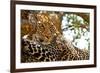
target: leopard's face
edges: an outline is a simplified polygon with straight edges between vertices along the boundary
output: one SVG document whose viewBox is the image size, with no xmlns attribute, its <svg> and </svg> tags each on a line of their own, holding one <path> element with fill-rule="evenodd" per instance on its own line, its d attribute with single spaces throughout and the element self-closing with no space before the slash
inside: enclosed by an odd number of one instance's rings
<svg viewBox="0 0 100 73">
<path fill-rule="evenodd" d="M 52 39 L 53 35 L 52 36 L 51 25 L 50 20 L 48 14 L 43 13 L 39 13 L 38 15 L 37 13 L 37 17 L 38 21 L 36 22 L 38 22 L 37 27 L 38 25 L 37 30 L 37 34 L 42 38 L 39 38 L 43 40 L 43 43 L 48 44 L 49 44 Z"/>
<path fill-rule="evenodd" d="M 52 35 L 50 34 L 52 34 L 48 26 L 49 24 L 46 25 L 45 23 L 45 25 L 41 23 L 41 24 L 38 25 L 37 29 L 37 33 L 35 34 L 39 35 L 40 39 L 43 40 L 44 43 L 50 43 L 51 39 L 52 39 Z"/>
</svg>

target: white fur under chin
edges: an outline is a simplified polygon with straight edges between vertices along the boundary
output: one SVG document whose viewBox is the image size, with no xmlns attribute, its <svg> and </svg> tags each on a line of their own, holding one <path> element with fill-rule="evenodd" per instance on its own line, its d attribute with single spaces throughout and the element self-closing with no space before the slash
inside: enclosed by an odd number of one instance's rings
<svg viewBox="0 0 100 73">
<path fill-rule="evenodd" d="M 26 39 L 28 37 L 28 33 L 27 35 L 25 35 L 21 38 Z"/>
</svg>

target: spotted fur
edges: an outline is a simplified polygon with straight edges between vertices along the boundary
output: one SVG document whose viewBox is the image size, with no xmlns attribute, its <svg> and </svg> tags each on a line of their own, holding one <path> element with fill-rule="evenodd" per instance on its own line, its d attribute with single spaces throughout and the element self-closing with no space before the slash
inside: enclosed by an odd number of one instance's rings
<svg viewBox="0 0 100 73">
<path fill-rule="evenodd" d="M 45 45 L 40 42 L 36 43 L 36 42 L 25 39 L 22 39 L 21 45 L 22 43 L 21 54 L 21 62 L 41 62 L 56 61 L 62 61 L 69 60 L 67 61 L 78 60 L 88 60 L 89 58 L 89 53 L 80 49 L 76 48 L 77 47 L 71 48 L 67 47 L 71 45 L 66 45 L 65 43 L 67 42 L 62 41 L 58 43 L 58 41 L 57 43 L 55 37 L 53 41 L 51 41 L 51 44 Z M 73 48 L 75 52 L 73 55 Z"/>
</svg>

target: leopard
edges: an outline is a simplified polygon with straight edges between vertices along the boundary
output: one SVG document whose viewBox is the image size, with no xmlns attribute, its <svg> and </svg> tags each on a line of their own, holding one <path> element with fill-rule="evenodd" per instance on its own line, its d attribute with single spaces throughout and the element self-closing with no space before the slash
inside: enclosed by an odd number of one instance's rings
<svg viewBox="0 0 100 73">
<path fill-rule="evenodd" d="M 68 40 L 65 40 L 60 30 L 57 28 L 61 27 L 56 25 L 60 25 L 60 23 L 56 23 L 59 17 L 55 14 L 53 14 L 52 17 L 55 15 L 56 16 L 55 21 L 55 23 L 52 19 L 50 14 L 46 13 L 40 13 L 42 12 L 36 14 L 32 14 L 28 15 L 33 17 L 31 18 L 35 20 L 36 21 L 30 21 L 31 17 L 29 17 L 29 22 L 22 24 L 21 29 L 21 31 L 25 30 L 24 34 L 21 37 L 21 61 L 22 63 L 31 62 L 44 62 L 61 61 L 67 61 L 84 60 L 89 60 L 89 51 L 87 50 L 83 50 L 76 47 Z M 26 31 L 27 29 L 27 33 Z"/>
</svg>

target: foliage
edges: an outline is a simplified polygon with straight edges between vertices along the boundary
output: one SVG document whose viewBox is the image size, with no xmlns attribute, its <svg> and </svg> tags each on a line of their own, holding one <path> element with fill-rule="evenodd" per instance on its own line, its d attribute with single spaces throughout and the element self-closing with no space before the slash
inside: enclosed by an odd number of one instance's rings
<svg viewBox="0 0 100 73">
<path fill-rule="evenodd" d="M 73 34 L 71 35 L 73 39 L 71 40 L 74 44 L 74 45 L 78 47 L 79 39 L 80 41 L 80 42 L 85 43 L 85 42 L 88 43 L 88 44 L 83 44 L 87 47 L 82 47 L 80 44 L 81 47 L 78 48 L 87 49 L 89 49 L 89 44 L 90 44 L 89 41 L 90 41 L 89 36 L 89 29 L 90 31 L 89 26 L 89 19 L 85 20 L 87 19 L 82 18 L 83 16 L 82 17 L 77 14 L 73 13 L 65 13 L 62 20 L 62 28 L 63 32 L 64 32 L 68 33 L 65 31 L 69 31 L 71 32 L 67 35 Z M 84 42 L 83 42 L 80 40 L 84 40 Z M 90 15 L 88 14 L 83 14 L 86 15 Z M 77 42 L 75 41 L 78 40 Z"/>
</svg>

